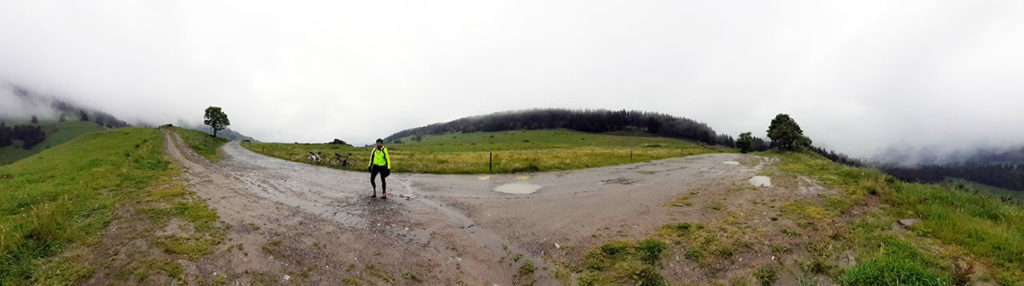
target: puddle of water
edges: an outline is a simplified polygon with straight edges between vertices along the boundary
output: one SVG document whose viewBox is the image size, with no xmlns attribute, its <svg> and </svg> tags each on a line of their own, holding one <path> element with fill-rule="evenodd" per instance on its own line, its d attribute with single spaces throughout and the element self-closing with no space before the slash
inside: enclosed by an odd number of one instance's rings
<svg viewBox="0 0 1024 286">
<path fill-rule="evenodd" d="M 498 192 L 512 194 L 530 194 L 536 192 L 542 187 L 539 185 L 524 183 L 510 183 L 496 187 L 494 190 Z"/>
<path fill-rule="evenodd" d="M 771 181 L 770 177 L 764 176 L 753 176 L 749 181 L 753 186 L 758 187 L 771 187 Z"/>
<path fill-rule="evenodd" d="M 740 163 L 736 161 L 723 161 L 722 163 L 726 165 L 740 165 Z"/>
</svg>

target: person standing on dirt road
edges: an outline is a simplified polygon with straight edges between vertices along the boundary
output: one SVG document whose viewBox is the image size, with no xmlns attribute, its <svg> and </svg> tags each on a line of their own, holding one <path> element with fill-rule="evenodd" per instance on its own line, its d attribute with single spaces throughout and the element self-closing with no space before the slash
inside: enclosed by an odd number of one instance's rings
<svg viewBox="0 0 1024 286">
<path fill-rule="evenodd" d="M 370 174 L 370 182 L 373 189 L 373 194 L 370 198 L 376 198 L 376 188 L 375 179 L 378 173 L 381 175 L 382 197 L 381 195 L 382 200 L 387 198 L 386 191 L 386 178 L 390 173 L 390 160 L 387 149 L 383 147 L 383 139 L 376 139 L 376 146 L 371 153 L 370 163 L 368 167 Z"/>
</svg>

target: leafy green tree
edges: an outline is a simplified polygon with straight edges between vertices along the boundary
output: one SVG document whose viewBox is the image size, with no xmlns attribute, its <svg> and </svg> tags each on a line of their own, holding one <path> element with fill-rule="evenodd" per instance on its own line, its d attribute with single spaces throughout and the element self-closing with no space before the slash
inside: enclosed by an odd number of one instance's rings
<svg viewBox="0 0 1024 286">
<path fill-rule="evenodd" d="M 231 124 L 227 116 L 220 107 L 209 106 L 205 111 L 205 117 L 204 124 L 210 126 L 213 130 L 212 136 L 216 138 L 217 131 L 222 130 Z"/>
<path fill-rule="evenodd" d="M 753 137 L 750 132 L 744 132 L 746 133 L 741 133 L 735 143 L 736 147 L 743 153 L 747 153 L 751 151 L 753 141 Z"/>
<path fill-rule="evenodd" d="M 767 133 L 774 146 L 782 150 L 794 150 L 801 147 L 810 147 L 812 142 L 808 137 L 804 136 L 801 129 L 795 120 L 794 120 L 787 114 L 779 114 L 772 120 Z"/>
</svg>

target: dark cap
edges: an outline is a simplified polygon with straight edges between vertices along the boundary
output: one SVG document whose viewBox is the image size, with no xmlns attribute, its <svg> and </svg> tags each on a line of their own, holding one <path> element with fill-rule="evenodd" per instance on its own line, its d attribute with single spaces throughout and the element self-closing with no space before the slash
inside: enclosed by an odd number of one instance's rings
<svg viewBox="0 0 1024 286">
<path fill-rule="evenodd" d="M 377 140 L 376 138 L 376 143 L 383 143 L 383 140 L 379 138 Z"/>
</svg>

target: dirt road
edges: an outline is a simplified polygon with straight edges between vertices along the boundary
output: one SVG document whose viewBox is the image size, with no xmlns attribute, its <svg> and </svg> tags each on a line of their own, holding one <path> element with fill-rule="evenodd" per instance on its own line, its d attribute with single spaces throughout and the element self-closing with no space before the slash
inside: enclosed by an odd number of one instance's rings
<svg viewBox="0 0 1024 286">
<path fill-rule="evenodd" d="M 420 278 L 432 284 L 471 285 L 557 284 L 551 258 L 572 255 L 605 240 L 597 233 L 613 233 L 617 237 L 644 237 L 662 225 L 683 218 L 694 223 L 718 219 L 701 208 L 668 208 L 666 203 L 697 188 L 713 185 L 726 187 L 744 185 L 756 174 L 764 158 L 735 154 L 708 154 L 626 165 L 563 172 L 493 175 L 456 175 L 394 174 L 388 178 L 389 200 L 371 199 L 367 174 L 291 162 L 256 154 L 231 141 L 222 148 L 223 160 L 214 164 L 193 153 L 173 132 L 165 132 L 165 152 L 184 168 L 192 190 L 209 202 L 232 228 L 223 249 L 240 244 L 243 251 L 220 251 L 188 269 L 200 277 L 226 276 L 228 280 L 244 284 L 263 282 L 278 283 L 338 284 L 343 281 L 409 284 Z M 511 183 L 529 184 L 541 187 L 535 192 L 527 194 L 499 193 L 494 188 Z M 537 268 L 533 273 L 519 271 L 527 259 Z"/>
</svg>

